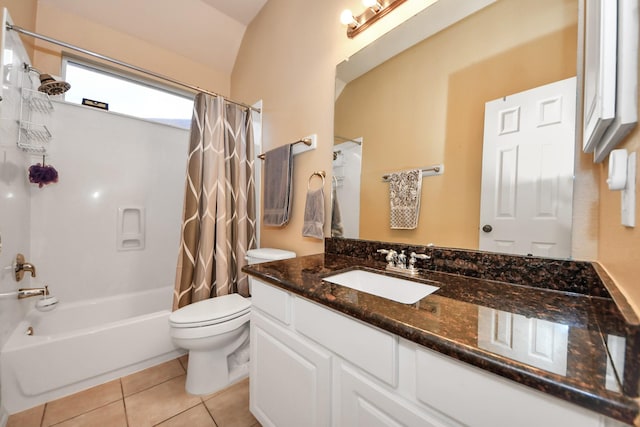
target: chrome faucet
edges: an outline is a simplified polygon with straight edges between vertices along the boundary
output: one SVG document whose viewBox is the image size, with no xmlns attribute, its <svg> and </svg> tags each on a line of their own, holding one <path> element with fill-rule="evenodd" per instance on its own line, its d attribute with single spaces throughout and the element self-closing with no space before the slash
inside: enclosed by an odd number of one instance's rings
<svg viewBox="0 0 640 427">
<path fill-rule="evenodd" d="M 377 249 L 378 253 L 386 254 L 385 259 L 387 262 L 386 270 L 392 271 L 410 275 L 415 275 L 420 271 L 415 265 L 418 259 L 426 260 L 432 258 L 428 255 L 424 254 L 418 254 L 414 252 L 410 253 L 408 261 L 403 249 L 399 255 L 395 250 L 389 249 Z"/>
<path fill-rule="evenodd" d="M 48 286 L 44 286 L 43 288 L 22 288 L 18 289 L 18 299 L 22 299 L 35 296 L 42 295 L 45 297 L 49 296 L 50 294 L 48 290 Z"/>
<path fill-rule="evenodd" d="M 26 272 L 30 273 L 31 277 L 36 277 L 36 269 L 34 265 L 25 261 L 24 255 L 19 253 L 16 257 L 15 268 L 15 275 L 16 281 L 20 281 L 24 278 L 24 273 Z"/>
</svg>

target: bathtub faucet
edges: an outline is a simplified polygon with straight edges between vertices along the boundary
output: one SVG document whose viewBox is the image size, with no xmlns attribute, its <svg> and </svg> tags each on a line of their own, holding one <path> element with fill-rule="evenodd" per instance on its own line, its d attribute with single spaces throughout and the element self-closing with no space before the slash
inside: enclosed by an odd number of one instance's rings
<svg viewBox="0 0 640 427">
<path fill-rule="evenodd" d="M 48 286 L 44 286 L 43 288 L 22 288 L 18 289 L 18 299 L 21 299 L 35 296 L 42 295 L 46 297 L 50 295 L 49 291 L 48 290 Z"/>
<path fill-rule="evenodd" d="M 25 272 L 29 272 L 31 275 L 31 277 L 36 277 L 36 269 L 34 265 L 30 263 L 26 262 L 24 255 L 19 253 L 16 257 L 15 264 L 15 275 L 16 281 L 20 281 L 23 277 Z"/>
</svg>

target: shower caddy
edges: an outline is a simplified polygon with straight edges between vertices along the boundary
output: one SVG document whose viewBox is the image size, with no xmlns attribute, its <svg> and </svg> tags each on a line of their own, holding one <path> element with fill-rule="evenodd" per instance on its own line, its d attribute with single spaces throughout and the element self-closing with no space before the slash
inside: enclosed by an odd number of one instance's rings
<svg viewBox="0 0 640 427">
<path fill-rule="evenodd" d="M 20 114 L 18 122 L 18 129 L 17 146 L 24 151 L 32 153 L 46 154 L 47 150 L 47 145 L 52 138 L 52 134 L 44 123 L 44 118 L 52 113 L 54 109 L 53 105 L 48 95 L 39 91 L 23 87 L 21 90 L 21 97 Z"/>
</svg>

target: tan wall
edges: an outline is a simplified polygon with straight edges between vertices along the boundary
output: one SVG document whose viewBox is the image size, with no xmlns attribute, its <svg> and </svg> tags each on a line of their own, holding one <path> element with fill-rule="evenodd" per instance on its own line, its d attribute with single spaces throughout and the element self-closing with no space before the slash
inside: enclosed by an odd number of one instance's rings
<svg viewBox="0 0 640 427">
<path fill-rule="evenodd" d="M 607 177 L 608 165 L 608 159 L 600 166 L 600 209 L 599 242 L 599 261 L 612 276 L 634 308 L 636 313 L 640 313 L 640 217 L 640 204 L 636 198 L 636 228 L 628 228 L 621 225 L 621 191 L 610 191 L 605 181 Z M 640 152 L 640 130 L 637 126 L 618 148 L 625 148 L 630 152 Z M 640 175 L 636 174 L 636 189 L 640 188 Z M 638 189 L 635 196 L 639 198 Z"/>
<path fill-rule="evenodd" d="M 168 51 L 145 41 L 125 34 L 70 13 L 49 4 L 38 3 L 36 32 L 97 53 L 194 85 L 228 96 L 230 91 L 230 76 L 182 56 L 177 52 Z M 61 63 L 61 47 L 38 40 L 33 65 L 41 71 L 60 76 Z M 75 51 L 67 51 L 76 55 Z"/>
<path fill-rule="evenodd" d="M 14 24 L 31 31 L 34 31 L 36 27 L 37 5 L 37 0 L 0 0 L 0 10 L 7 8 Z M 32 59 L 34 52 L 34 41 L 31 37 L 21 36 L 23 42 L 27 51 L 27 53 Z"/>
<path fill-rule="evenodd" d="M 563 30 L 548 27 L 549 5 L 536 2 L 510 2 L 499 3 L 422 42 L 348 84 L 336 102 L 335 111 L 335 134 L 350 137 L 364 137 L 361 194 L 360 236 L 364 239 L 416 243 L 431 242 L 441 246 L 477 249 L 478 245 L 481 170 L 485 103 L 498 98 L 576 75 L 577 23 L 577 1 L 574 15 L 566 14 Z M 423 167 L 441 163 L 445 164 L 445 175 L 422 179 L 422 203 L 418 228 L 414 230 L 390 230 L 388 184 L 381 181 L 381 175 L 392 171 Z M 528 24 L 539 30 L 538 35 L 513 26 L 513 14 L 517 11 L 527 18 Z M 555 7 L 566 7 L 556 2 Z"/>
<path fill-rule="evenodd" d="M 314 133 L 318 134 L 318 149 L 296 156 L 294 168 L 294 203 L 291 222 L 283 228 L 262 228 L 261 245 L 293 250 L 299 255 L 323 252 L 323 241 L 301 237 L 306 189 L 308 176 L 315 170 L 325 170 L 331 176 L 331 156 L 333 144 L 333 117 L 335 65 L 424 7 L 423 2 L 407 2 L 362 34 L 353 39 L 346 38 L 346 28 L 339 23 L 340 12 L 346 7 L 354 11 L 362 10 L 361 0 L 329 0 L 323 1 L 301 0 L 270 0 L 247 29 L 232 75 L 232 97 L 250 102 L 262 99 L 264 103 L 263 114 L 264 129 L 263 142 L 265 151 Z M 325 209 L 328 216 L 330 186 L 325 187 Z M 325 224 L 325 235 L 329 235 L 329 220 Z"/>
</svg>

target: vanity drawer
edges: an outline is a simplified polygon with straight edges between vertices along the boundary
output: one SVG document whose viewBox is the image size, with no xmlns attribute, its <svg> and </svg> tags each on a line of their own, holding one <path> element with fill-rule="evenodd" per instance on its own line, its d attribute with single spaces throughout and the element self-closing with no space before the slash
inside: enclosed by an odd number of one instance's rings
<svg viewBox="0 0 640 427">
<path fill-rule="evenodd" d="M 454 418 L 466 425 L 475 426 L 510 427 L 565 426 L 600 427 L 604 425 L 601 416 L 538 391 L 513 382 L 427 349 L 421 349 L 416 344 L 416 394 L 417 400 Z"/>
<path fill-rule="evenodd" d="M 320 344 L 354 365 L 374 376 L 393 387 L 397 387 L 398 377 L 398 338 L 394 335 L 352 319 L 321 306 L 295 296 L 293 299 L 294 327 L 297 331 Z"/>
<path fill-rule="evenodd" d="M 287 325 L 291 324 L 291 297 L 287 292 L 283 291 L 258 280 L 250 277 L 251 285 L 251 295 L 252 306 L 257 308 L 281 322 Z"/>
</svg>

